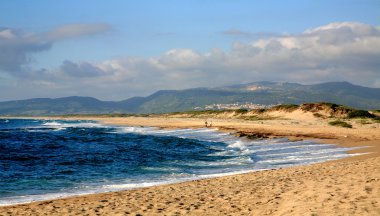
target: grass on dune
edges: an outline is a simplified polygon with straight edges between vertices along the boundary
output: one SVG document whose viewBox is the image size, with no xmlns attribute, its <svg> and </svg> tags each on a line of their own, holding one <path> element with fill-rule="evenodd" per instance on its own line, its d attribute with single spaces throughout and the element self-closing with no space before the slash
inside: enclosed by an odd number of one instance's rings
<svg viewBox="0 0 380 216">
<path fill-rule="evenodd" d="M 348 123 L 341 120 L 334 120 L 336 121 L 331 121 L 330 120 L 329 125 L 342 127 L 347 128 L 352 128 L 352 125 Z"/>
</svg>

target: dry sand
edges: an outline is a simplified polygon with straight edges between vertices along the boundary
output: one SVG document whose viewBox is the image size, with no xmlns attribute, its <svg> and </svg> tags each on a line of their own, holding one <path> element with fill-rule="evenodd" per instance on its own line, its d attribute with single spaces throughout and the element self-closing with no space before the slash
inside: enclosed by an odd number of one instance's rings
<svg viewBox="0 0 380 216">
<path fill-rule="evenodd" d="M 0 207 L 0 215 L 173 215 L 380 215 L 380 123 L 363 124 L 358 120 L 350 120 L 355 128 L 349 129 L 336 127 L 327 125 L 328 120 L 318 119 L 302 113 L 296 114 L 273 113 L 284 118 L 275 120 L 247 121 L 236 119 L 207 119 L 213 126 L 225 130 L 231 130 L 265 135 L 269 137 L 284 136 L 294 139 L 322 138 L 322 142 L 331 143 L 336 143 L 343 146 L 372 146 L 355 152 L 371 152 L 371 153 L 342 160 L 327 162 L 319 164 L 275 170 L 263 171 L 217 178 L 117 192 L 80 196 L 63 199 L 10 206 Z M 190 118 L 156 117 L 145 118 L 141 117 L 130 117 L 128 118 L 90 118 L 109 124 L 131 125 L 138 126 L 154 126 L 166 128 L 176 128 L 203 127 L 205 119 Z"/>
</svg>

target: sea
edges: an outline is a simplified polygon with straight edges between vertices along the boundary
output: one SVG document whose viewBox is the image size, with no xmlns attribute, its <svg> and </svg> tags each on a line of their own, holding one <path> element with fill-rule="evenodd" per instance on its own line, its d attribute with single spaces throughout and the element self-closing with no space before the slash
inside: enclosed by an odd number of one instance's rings
<svg viewBox="0 0 380 216">
<path fill-rule="evenodd" d="M 354 155 L 346 152 L 355 148 L 345 148 L 332 144 L 321 144 L 316 140 L 290 141 L 284 138 L 274 139 L 261 139 L 253 140 L 237 137 L 228 133 L 209 128 L 189 129 L 174 129 L 166 130 L 150 127 L 114 126 L 102 124 L 94 121 L 72 120 L 10 119 L 0 119 L 0 205 L 8 205 L 80 195 L 122 190 L 215 177 L 248 172 L 289 167 L 316 163 L 349 157 Z"/>
</svg>

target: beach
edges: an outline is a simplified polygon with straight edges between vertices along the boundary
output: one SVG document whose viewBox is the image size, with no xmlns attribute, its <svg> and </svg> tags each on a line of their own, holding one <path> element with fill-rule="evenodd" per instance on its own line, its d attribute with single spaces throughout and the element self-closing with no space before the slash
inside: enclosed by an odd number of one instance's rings
<svg viewBox="0 0 380 216">
<path fill-rule="evenodd" d="M 76 117 L 64 118 L 95 120 L 106 124 L 136 126 L 150 126 L 164 128 L 197 128 L 205 126 L 205 121 L 212 122 L 212 127 L 223 131 L 227 131 L 239 136 L 254 135 L 261 138 L 287 137 L 292 140 L 311 139 L 318 139 L 323 143 L 332 143 L 346 147 L 365 146 L 350 153 L 366 153 L 359 156 L 317 164 L 273 170 L 268 170 L 208 179 L 115 192 L 88 195 L 10 206 L 0 207 L 0 215 L 177 215 L 380 215 L 380 123 L 364 124 L 358 120 L 349 120 L 354 128 L 344 128 L 328 125 L 328 119 L 319 119 L 304 113 L 294 113 L 288 114 L 278 113 L 282 118 L 267 120 L 250 121 L 225 117 L 190 118 L 186 116 L 175 116 L 125 117 Z"/>
<path fill-rule="evenodd" d="M 0 216 L 280 216 L 380 216 L 380 0 L 354 1 L 233 1 L 229 0 L 147 1 L 46 1 L 1 1 L 0 39 Z"/>
</svg>

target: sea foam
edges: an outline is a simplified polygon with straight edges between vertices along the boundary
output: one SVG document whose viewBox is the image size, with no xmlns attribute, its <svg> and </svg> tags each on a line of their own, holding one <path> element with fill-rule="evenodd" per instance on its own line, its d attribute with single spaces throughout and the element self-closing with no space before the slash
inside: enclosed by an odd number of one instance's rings
<svg viewBox="0 0 380 216">
<path fill-rule="evenodd" d="M 16 136 L 7 136 L 9 140 L 4 141 L 12 151 L 6 149 L 14 160 L 13 165 L 17 163 L 22 165 L 30 161 L 31 166 L 42 164 L 35 161 L 48 155 L 44 166 L 33 168 L 30 172 L 38 178 L 28 183 L 30 187 L 41 186 L 32 182 L 42 178 L 47 187 L 58 185 L 45 191 L 45 187 L 41 187 L 36 190 L 23 185 L 30 180 L 17 177 L 8 181 L 13 182 L 16 188 L 7 187 L 7 191 L 14 189 L 17 195 L 4 197 L 0 196 L 0 205 L 8 205 L 78 195 L 130 189 L 207 178 L 217 177 L 255 171 L 310 164 L 326 161 L 339 159 L 359 154 L 347 154 L 347 151 L 358 148 L 344 148 L 331 144 L 319 144 L 317 140 L 291 141 L 285 138 L 252 140 L 237 137 L 233 135 L 210 128 L 162 130 L 154 127 L 108 126 L 92 121 L 32 120 L 14 122 L 15 126 L 8 126 Z M 0 172 L 0 179 L 10 178 L 12 172 Z M 27 146 L 19 139 L 28 138 Z M 24 170 L 14 170 L 19 173 Z M 0 180 L 0 186 L 5 183 Z M 27 159 L 27 155 L 34 158 Z M 37 190 L 39 194 L 32 194 Z"/>
</svg>

